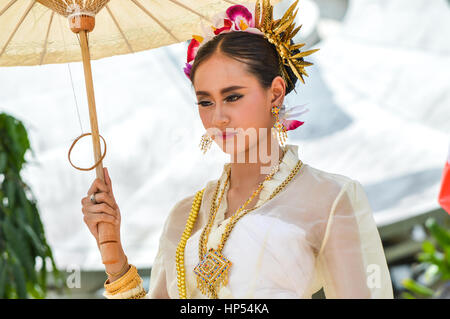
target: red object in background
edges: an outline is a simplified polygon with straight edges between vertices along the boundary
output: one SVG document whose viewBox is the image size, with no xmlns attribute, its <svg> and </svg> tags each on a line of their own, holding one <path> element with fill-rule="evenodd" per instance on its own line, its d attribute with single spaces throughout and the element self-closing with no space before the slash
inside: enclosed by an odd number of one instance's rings
<svg viewBox="0 0 450 319">
<path fill-rule="evenodd" d="M 438 199 L 439 203 L 443 209 L 447 211 L 450 215 L 450 148 L 449 146 L 449 151 L 448 158 L 447 160 L 444 168 L 442 180 L 441 187 Z"/>
</svg>

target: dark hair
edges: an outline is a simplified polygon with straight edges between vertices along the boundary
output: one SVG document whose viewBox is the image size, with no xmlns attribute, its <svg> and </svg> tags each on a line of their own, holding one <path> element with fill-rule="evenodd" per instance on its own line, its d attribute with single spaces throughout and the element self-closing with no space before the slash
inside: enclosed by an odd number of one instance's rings
<svg viewBox="0 0 450 319">
<path fill-rule="evenodd" d="M 264 88 L 269 88 L 273 80 L 276 76 L 282 76 L 279 64 L 280 58 L 275 46 L 266 39 L 263 35 L 240 31 L 233 31 L 219 34 L 199 48 L 190 72 L 190 78 L 193 85 L 195 73 L 198 66 L 216 52 L 220 52 L 229 57 L 246 64 L 248 72 L 256 76 Z M 287 81 L 285 95 L 292 91 L 298 79 L 288 66 L 286 70 L 293 85 Z M 300 49 L 296 49 L 293 53 L 299 53 Z M 303 57 L 297 60 L 303 61 Z"/>
</svg>

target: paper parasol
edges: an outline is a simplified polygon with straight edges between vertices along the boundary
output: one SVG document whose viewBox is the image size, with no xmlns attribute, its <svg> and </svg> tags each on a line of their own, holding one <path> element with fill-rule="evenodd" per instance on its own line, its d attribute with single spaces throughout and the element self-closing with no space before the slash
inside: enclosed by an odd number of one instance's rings
<svg viewBox="0 0 450 319">
<path fill-rule="evenodd" d="M 25 66 L 82 61 L 83 63 L 91 129 L 95 164 L 89 170 L 96 168 L 96 176 L 104 181 L 102 160 L 106 153 L 101 155 L 100 143 L 90 60 L 117 55 L 137 52 L 189 40 L 193 34 L 200 34 L 202 23 L 210 26 L 212 16 L 234 4 L 249 4 L 253 1 L 240 2 L 225 0 L 9 0 L 0 0 L 0 66 Z M 118 256 L 113 253 L 117 251 L 118 241 L 110 224 L 100 223 L 98 227 L 99 233 L 99 246 L 104 264 L 117 262 Z M 280 0 L 272 0 L 273 4 Z"/>
</svg>

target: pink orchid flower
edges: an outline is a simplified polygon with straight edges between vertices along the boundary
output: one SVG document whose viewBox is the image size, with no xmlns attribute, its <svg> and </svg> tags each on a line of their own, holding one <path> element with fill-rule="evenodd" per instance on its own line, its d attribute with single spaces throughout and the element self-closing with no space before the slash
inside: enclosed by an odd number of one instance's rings
<svg viewBox="0 0 450 319">
<path fill-rule="evenodd" d="M 200 47 L 207 42 L 220 33 L 236 31 L 243 31 L 263 35 L 263 32 L 256 28 L 255 29 L 254 14 L 254 8 L 241 5 L 232 5 L 224 12 L 220 12 L 213 16 L 212 20 L 213 25 L 209 27 L 205 27 L 201 22 L 203 36 L 193 35 L 188 47 L 187 58 L 187 62 L 184 68 L 184 72 L 190 79 L 190 72 L 192 68 L 193 61 Z"/>
<path fill-rule="evenodd" d="M 192 64 L 188 62 L 185 65 L 184 69 L 183 70 L 186 76 L 190 79 L 190 75 L 192 67 Z"/>
<path fill-rule="evenodd" d="M 229 31 L 231 28 L 233 24 L 233 22 L 228 19 L 224 19 L 223 22 L 224 27 L 218 28 L 213 27 L 213 31 L 215 35 L 217 35 L 225 31 Z"/>
<path fill-rule="evenodd" d="M 197 35 L 193 35 L 193 37 L 190 42 L 188 47 L 187 56 L 187 61 L 188 63 L 194 60 L 201 42 L 203 41 L 203 37 Z"/>
<path fill-rule="evenodd" d="M 304 124 L 305 123 L 302 121 L 296 120 L 294 119 L 299 117 L 300 115 L 309 111 L 309 109 L 305 108 L 306 103 L 302 105 L 297 105 L 292 107 L 287 110 L 283 107 L 284 108 L 280 109 L 279 115 L 279 119 L 284 127 L 286 128 L 286 131 L 293 130 Z"/>
<path fill-rule="evenodd" d="M 244 31 L 249 27 L 253 28 L 255 25 L 252 12 L 246 7 L 242 5 L 234 5 L 229 7 L 226 11 L 226 13 L 228 17 L 233 23 L 233 30 L 236 31 L 240 31 L 238 30 Z"/>
</svg>

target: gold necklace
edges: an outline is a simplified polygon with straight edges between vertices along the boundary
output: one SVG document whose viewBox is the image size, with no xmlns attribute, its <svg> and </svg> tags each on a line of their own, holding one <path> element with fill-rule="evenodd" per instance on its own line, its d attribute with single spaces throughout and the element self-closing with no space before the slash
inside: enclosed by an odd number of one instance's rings
<svg viewBox="0 0 450 319">
<path fill-rule="evenodd" d="M 176 263 L 178 283 L 179 295 L 181 299 L 186 299 L 185 271 L 184 266 L 184 251 L 188 237 L 189 238 L 198 213 L 205 188 L 197 192 L 194 198 L 190 214 L 176 251 Z M 221 245 L 219 246 L 220 252 L 223 248 L 223 246 L 235 224 L 239 219 L 249 212 L 259 207 L 260 206 L 256 206 L 245 210 L 243 214 L 239 215 L 237 213 L 233 215 L 231 221 L 227 225 L 225 232 L 222 236 Z M 297 173 L 304 164 L 299 160 L 288 176 L 274 191 L 270 196 L 267 201 L 270 200 L 284 188 Z M 209 291 L 213 298 L 217 298 L 217 295 L 214 283 L 211 285 L 207 286 Z M 217 198 L 218 186 L 211 204 L 211 207 L 216 213 L 215 200 Z M 206 228 L 211 228 L 210 222 L 214 220 L 211 217 Z M 219 257 L 215 253 L 212 258 Z M 216 275 L 218 275 L 216 267 L 211 269 L 216 270 Z M 221 259 L 214 259 L 219 261 Z M 223 279 L 221 279 L 222 283 Z"/>
<path fill-rule="evenodd" d="M 213 298 L 217 299 L 217 290 L 221 283 L 227 285 L 228 271 L 232 264 L 229 260 L 224 257 L 222 253 L 223 247 L 228 237 L 222 236 L 221 241 L 217 249 L 212 248 L 207 252 L 206 244 L 220 204 L 230 177 L 231 167 L 228 171 L 227 178 L 224 186 L 217 207 L 215 204 L 220 183 L 218 181 L 215 194 L 213 198 L 207 227 L 205 227 L 201 235 L 199 245 L 199 264 L 193 269 L 197 279 L 197 288 L 199 288 L 204 295 L 207 291 Z M 229 226 L 232 220 L 236 218 L 241 211 L 251 202 L 256 195 L 258 195 L 263 186 L 263 182 L 261 182 L 247 201 L 242 205 L 239 208 L 231 218 L 230 222 L 226 227 L 224 234 L 230 233 L 231 229 L 228 231 Z M 270 180 L 272 177 L 278 170 L 285 152 L 282 148 L 283 152 L 278 163 L 266 177 L 264 181 Z"/>
</svg>

